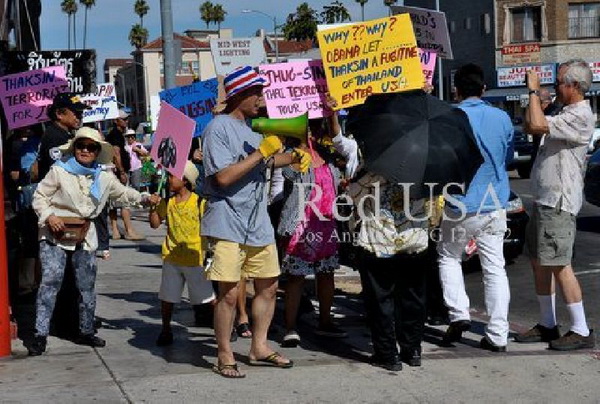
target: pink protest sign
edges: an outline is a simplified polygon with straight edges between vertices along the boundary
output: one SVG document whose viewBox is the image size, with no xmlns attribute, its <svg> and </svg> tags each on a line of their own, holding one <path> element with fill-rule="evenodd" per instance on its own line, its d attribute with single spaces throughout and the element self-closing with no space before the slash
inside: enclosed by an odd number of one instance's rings
<svg viewBox="0 0 600 404">
<path fill-rule="evenodd" d="M 330 112 L 323 112 L 323 106 L 328 90 L 322 60 L 314 60 L 306 61 L 260 65 L 259 70 L 260 74 L 268 81 L 263 93 L 270 118 L 283 118 L 296 117 L 308 111 L 309 119 L 329 116 Z"/>
<path fill-rule="evenodd" d="M 151 157 L 166 170 L 178 178 L 182 179 L 192 140 L 193 135 L 196 127 L 196 122 L 175 108 L 163 101 L 160 108 L 157 127 L 151 149 Z"/>
<path fill-rule="evenodd" d="M 419 49 L 420 58 L 422 67 L 423 73 L 428 84 L 432 86 L 437 57 L 436 53 L 426 51 Z"/>
<path fill-rule="evenodd" d="M 14 129 L 50 120 L 46 113 L 47 106 L 51 104 L 55 96 L 60 93 L 70 91 L 64 67 L 60 65 L 41 69 L 8 75 L 0 77 L 0 97 L 8 124 L 9 129 Z"/>
</svg>

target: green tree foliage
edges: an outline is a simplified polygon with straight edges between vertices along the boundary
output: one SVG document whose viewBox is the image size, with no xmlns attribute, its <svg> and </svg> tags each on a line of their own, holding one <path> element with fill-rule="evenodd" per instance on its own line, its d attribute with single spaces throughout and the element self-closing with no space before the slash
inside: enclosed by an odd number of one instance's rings
<svg viewBox="0 0 600 404">
<path fill-rule="evenodd" d="M 136 0 L 135 4 L 134 5 L 134 12 L 139 16 L 140 20 L 140 24 L 143 28 L 143 20 L 144 16 L 148 13 L 150 8 L 146 1 L 144 0 Z"/>
<path fill-rule="evenodd" d="M 87 36 L 87 29 L 88 11 L 91 7 L 95 6 L 95 4 L 96 0 L 79 0 L 80 4 L 84 6 L 85 7 L 84 20 L 84 29 L 83 42 L 83 46 L 84 50 L 86 48 Z"/>
<path fill-rule="evenodd" d="M 140 24 L 134 24 L 131 29 L 128 38 L 131 45 L 137 49 L 141 48 L 147 44 L 149 34 L 147 29 Z"/>
</svg>

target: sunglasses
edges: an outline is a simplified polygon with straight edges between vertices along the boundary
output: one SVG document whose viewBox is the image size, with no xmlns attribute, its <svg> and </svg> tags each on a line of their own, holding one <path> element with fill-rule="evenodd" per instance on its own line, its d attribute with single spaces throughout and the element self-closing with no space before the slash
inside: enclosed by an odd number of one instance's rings
<svg viewBox="0 0 600 404">
<path fill-rule="evenodd" d="M 100 144 L 94 143 L 90 143 L 77 142 L 74 146 L 76 150 L 80 150 L 81 151 L 85 150 L 89 152 L 94 153 L 98 152 L 101 148 Z"/>
</svg>

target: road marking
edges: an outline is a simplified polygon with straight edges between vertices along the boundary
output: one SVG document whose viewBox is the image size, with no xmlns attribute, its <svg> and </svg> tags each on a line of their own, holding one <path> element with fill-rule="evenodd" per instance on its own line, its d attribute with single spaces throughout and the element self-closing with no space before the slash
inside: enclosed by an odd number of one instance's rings
<svg viewBox="0 0 600 404">
<path fill-rule="evenodd" d="M 600 269 L 595 269 L 597 270 L 593 270 L 577 272 L 576 271 L 575 275 L 582 275 L 595 274 L 600 273 Z"/>
</svg>

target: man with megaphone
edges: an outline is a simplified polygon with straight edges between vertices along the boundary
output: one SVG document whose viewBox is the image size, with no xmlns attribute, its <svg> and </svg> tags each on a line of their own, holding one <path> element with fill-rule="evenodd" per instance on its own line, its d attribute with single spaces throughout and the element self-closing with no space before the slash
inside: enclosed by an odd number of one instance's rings
<svg viewBox="0 0 600 404">
<path fill-rule="evenodd" d="M 246 66 L 235 70 L 225 77 L 224 83 L 226 94 L 224 113 L 215 117 L 202 134 L 206 181 L 205 190 L 208 202 L 202 225 L 202 235 L 209 239 L 209 247 L 212 252 L 212 262 L 206 267 L 208 279 L 218 282 L 218 296 L 215 311 L 215 333 L 218 346 L 218 361 L 212 371 L 229 378 L 241 378 L 246 376 L 238 368 L 230 344 L 230 336 L 233 325 L 239 281 L 244 278 L 254 279 L 255 295 L 252 306 L 253 316 L 252 342 L 249 354 L 249 365 L 290 368 L 294 363 L 268 347 L 267 334 L 274 312 L 277 282 L 280 271 L 273 229 L 267 211 L 267 169 L 295 164 L 300 164 L 302 170 L 307 170 L 311 160 L 309 154 L 299 149 L 289 153 L 281 153 L 283 146 L 277 134 L 277 127 L 272 128 L 274 135 L 264 136 L 254 131 L 245 123 L 249 119 L 257 117 L 263 100 L 262 93 L 265 80 L 259 76 L 253 68 Z"/>
</svg>

